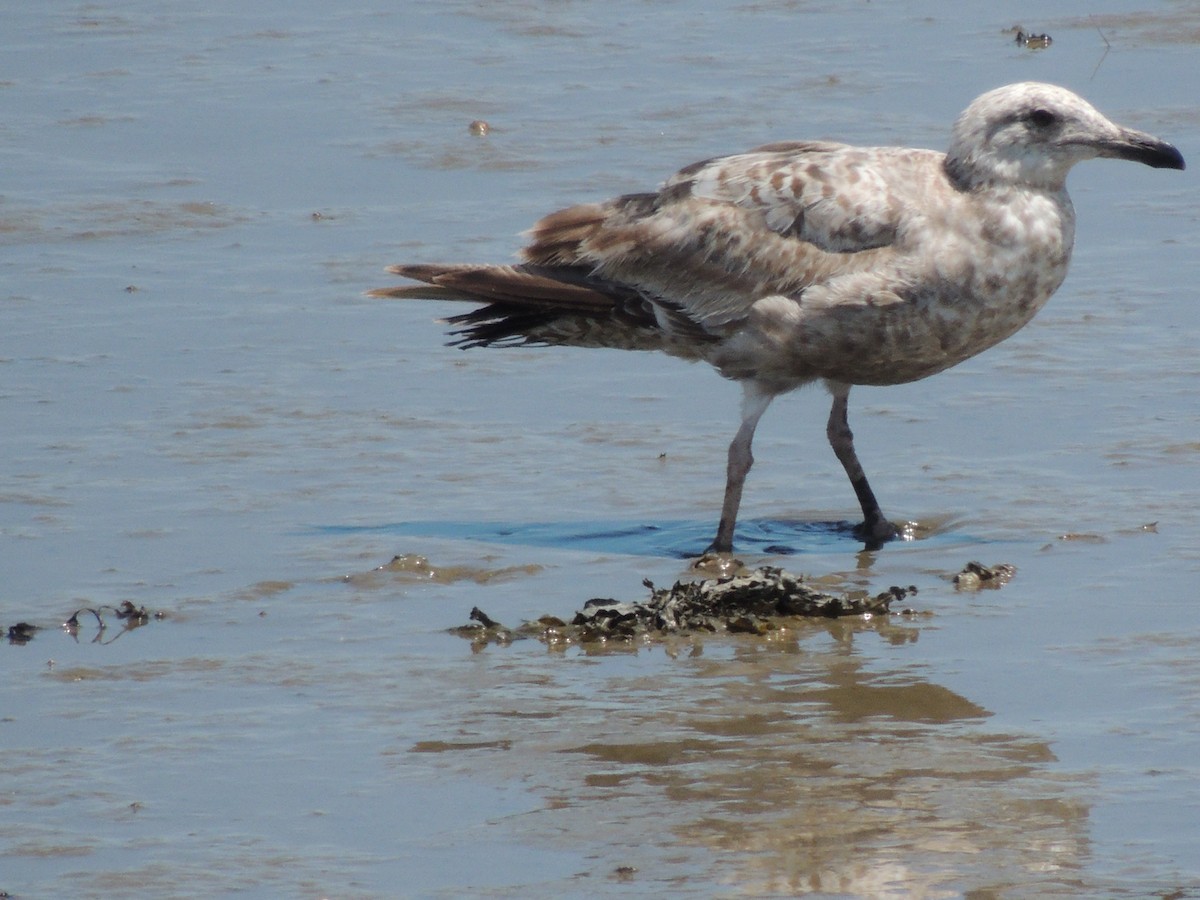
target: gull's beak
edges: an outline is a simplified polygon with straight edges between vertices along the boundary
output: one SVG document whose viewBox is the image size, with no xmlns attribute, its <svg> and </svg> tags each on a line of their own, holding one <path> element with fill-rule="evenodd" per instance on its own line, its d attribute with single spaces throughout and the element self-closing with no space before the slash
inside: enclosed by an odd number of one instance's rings
<svg viewBox="0 0 1200 900">
<path fill-rule="evenodd" d="M 1181 170 L 1185 169 L 1185 161 L 1176 147 L 1149 134 L 1131 129 L 1122 128 L 1115 138 L 1105 140 L 1097 144 L 1100 156 L 1135 161 L 1151 167 Z"/>
</svg>

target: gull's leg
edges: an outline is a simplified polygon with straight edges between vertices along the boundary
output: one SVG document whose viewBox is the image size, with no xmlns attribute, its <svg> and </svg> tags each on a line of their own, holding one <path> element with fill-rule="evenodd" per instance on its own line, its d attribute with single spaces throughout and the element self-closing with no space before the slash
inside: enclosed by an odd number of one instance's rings
<svg viewBox="0 0 1200 900">
<path fill-rule="evenodd" d="M 751 446 L 755 430 L 759 420 L 773 399 L 773 394 L 765 392 L 751 380 L 743 383 L 742 422 L 728 450 L 727 480 L 721 516 L 716 536 L 709 548 L 710 552 L 731 552 L 736 521 L 746 477 L 753 463 Z"/>
<path fill-rule="evenodd" d="M 827 386 L 834 398 L 827 426 L 827 437 L 838 459 L 843 466 L 850 480 L 863 512 L 864 520 L 859 529 L 860 535 L 867 543 L 877 545 L 897 536 L 896 527 L 885 518 L 855 452 L 852 433 L 848 423 L 848 397 L 850 385 L 839 382 L 828 381 Z"/>
</svg>

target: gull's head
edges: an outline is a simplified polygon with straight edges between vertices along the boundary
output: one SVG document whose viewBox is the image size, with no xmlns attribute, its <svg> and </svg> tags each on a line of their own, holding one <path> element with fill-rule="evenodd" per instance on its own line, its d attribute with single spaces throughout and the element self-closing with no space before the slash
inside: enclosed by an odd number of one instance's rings
<svg viewBox="0 0 1200 900">
<path fill-rule="evenodd" d="M 1157 168 L 1184 169 L 1184 159 L 1174 146 L 1153 136 L 1115 124 L 1078 95 L 1055 85 L 1027 82 L 1001 87 L 977 97 L 955 122 L 946 162 L 947 172 L 964 189 L 986 184 L 1024 185 L 1054 190 L 1062 188 L 1070 168 L 1080 161 L 1100 157 L 1132 160 Z"/>
</svg>

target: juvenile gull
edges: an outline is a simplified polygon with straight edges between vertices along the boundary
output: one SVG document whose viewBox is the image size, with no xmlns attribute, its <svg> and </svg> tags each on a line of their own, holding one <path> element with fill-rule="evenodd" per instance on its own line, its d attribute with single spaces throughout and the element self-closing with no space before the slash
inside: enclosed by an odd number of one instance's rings
<svg viewBox="0 0 1200 900">
<path fill-rule="evenodd" d="M 826 436 L 851 482 L 865 519 L 856 531 L 871 547 L 897 536 L 896 528 L 883 514 L 857 457 L 846 412 L 850 386 L 899 384 L 925 378 L 979 353 L 1018 331 L 1045 303 L 1066 275 L 1074 238 L 1074 211 L 1064 183 L 1073 164 L 1098 157 L 1132 160 L 1156 168 L 1184 169 L 1184 159 L 1174 146 L 1148 134 L 1114 124 L 1079 96 L 1053 84 L 1019 83 L 988 92 L 971 103 L 954 124 L 948 152 L 808 141 L 777 143 L 688 165 L 656 191 L 568 207 L 536 222 L 517 265 L 415 264 L 392 266 L 388 271 L 426 284 L 372 291 L 376 297 L 454 298 L 487 305 L 450 319 L 460 347 L 536 344 L 656 350 L 690 360 L 703 360 L 743 386 L 742 421 L 728 451 L 727 484 L 713 551 L 730 552 L 756 425 L 774 397 L 820 378 L 833 396 Z"/>
</svg>

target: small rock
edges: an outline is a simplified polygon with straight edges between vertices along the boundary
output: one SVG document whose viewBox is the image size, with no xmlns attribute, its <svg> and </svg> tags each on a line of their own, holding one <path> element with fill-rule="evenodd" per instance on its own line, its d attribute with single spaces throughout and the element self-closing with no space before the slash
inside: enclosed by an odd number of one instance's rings
<svg viewBox="0 0 1200 900">
<path fill-rule="evenodd" d="M 977 562 L 969 562 L 960 573 L 954 576 L 953 581 L 957 589 L 974 591 L 983 588 L 998 588 L 1007 583 L 1016 574 L 1016 567 L 1010 564 L 1001 563 L 990 567 Z"/>
</svg>

